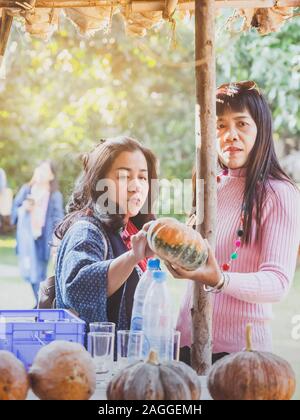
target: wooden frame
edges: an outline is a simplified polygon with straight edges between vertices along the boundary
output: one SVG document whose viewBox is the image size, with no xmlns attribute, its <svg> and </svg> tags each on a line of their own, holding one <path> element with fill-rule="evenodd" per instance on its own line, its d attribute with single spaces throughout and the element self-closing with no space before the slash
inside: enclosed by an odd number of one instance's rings
<svg viewBox="0 0 300 420">
<path fill-rule="evenodd" d="M 215 8 L 233 8 L 237 9 L 283 7 L 300 7 L 300 0 L 197 0 L 193 1 L 175 0 L 121 0 L 117 1 L 103 0 L 36 0 L 35 8 L 70 8 L 104 6 L 119 6 L 134 12 L 141 12 L 162 11 L 164 18 L 168 19 L 172 17 L 174 10 L 191 10 L 195 12 L 195 48 L 196 102 L 196 178 L 204 180 L 204 192 L 200 191 L 204 196 L 204 208 L 203 223 L 198 220 L 197 228 L 210 242 L 213 248 L 215 241 L 217 189 L 216 184 L 216 167 L 217 157 L 215 133 L 216 108 L 215 103 L 215 43 L 214 39 L 215 33 L 214 23 Z M 194 287 L 194 303 L 192 312 L 193 326 L 192 364 L 195 370 L 202 375 L 207 373 L 211 364 L 211 307 L 209 295 L 203 291 L 202 285 L 196 283 Z M 4 53 L 12 23 L 13 17 L 7 14 L 5 8 L 20 9 L 15 0 L 0 0 L 0 8 L 2 8 L 2 17 L 0 21 L 0 60 Z M 200 192 L 197 188 L 197 217 L 200 217 Z M 23 0 L 19 0 L 20 4 L 26 2 Z"/>
<path fill-rule="evenodd" d="M 215 35 L 215 0 L 195 0 L 195 58 L 196 96 L 195 125 L 196 155 L 196 227 L 203 237 L 208 239 L 214 249 L 215 240 L 217 205 L 217 185 L 216 181 L 217 161 L 217 152 L 215 131 L 216 119 L 216 102 L 215 98 L 216 80 Z M 192 336 L 191 361 L 193 367 L 199 375 L 206 375 L 210 368 L 211 362 L 212 313 L 210 295 L 204 291 L 202 284 L 194 281 L 194 290 L 192 316 Z M 201 205 L 204 198 L 204 214 Z"/>
<path fill-rule="evenodd" d="M 4 8 L 3 12 L 2 10 L 2 15 L 0 19 L 0 65 L 1 63 L 3 58 L 7 44 L 13 20 L 13 17 L 7 14 L 7 13 Z"/>
<path fill-rule="evenodd" d="M 108 6 L 112 5 L 121 7 L 128 13 L 128 6 L 132 12 L 141 12 L 162 11 L 165 19 L 170 19 L 175 10 L 186 10 L 195 11 L 195 4 L 197 4 L 197 0 L 193 1 L 189 0 L 36 0 L 34 8 L 72 8 L 85 7 Z M 235 8 L 239 9 L 252 8 L 287 7 L 300 7 L 300 0 L 214 0 L 214 8 Z M 13 18 L 5 12 L 5 8 L 14 9 L 20 9 L 20 3 L 30 3 L 30 0 L 0 0 L 0 9 L 2 9 L 3 18 L 0 21 L 0 57 L 4 56 L 5 51 L 8 40 Z"/>
<path fill-rule="evenodd" d="M 120 0 L 116 1 L 106 0 L 37 0 L 35 7 L 40 8 L 67 8 L 104 6 L 117 5 L 124 7 L 130 5 L 133 12 L 164 11 L 166 5 L 165 0 Z M 276 6 L 277 7 L 300 7 L 300 0 L 219 0 L 215 0 L 215 8 L 236 8 L 240 9 L 251 8 L 268 8 Z M 177 8 L 179 10 L 195 10 L 195 1 L 185 0 L 178 1 Z M 0 0 L 0 8 L 21 8 L 16 4 L 16 0 Z M 19 3 L 25 3 L 25 0 L 19 0 Z"/>
</svg>

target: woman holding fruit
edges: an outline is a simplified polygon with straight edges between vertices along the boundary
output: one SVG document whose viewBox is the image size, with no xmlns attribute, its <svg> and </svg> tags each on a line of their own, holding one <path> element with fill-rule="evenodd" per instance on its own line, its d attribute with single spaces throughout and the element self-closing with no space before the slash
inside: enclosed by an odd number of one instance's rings
<svg viewBox="0 0 300 420">
<path fill-rule="evenodd" d="M 289 291 L 294 275 L 300 236 L 300 194 L 296 186 L 281 168 L 275 153 L 272 131 L 271 113 L 266 101 L 254 82 L 248 81 L 221 85 L 217 90 L 217 138 L 218 160 L 221 171 L 217 178 L 218 188 L 216 247 L 215 254 L 210 248 L 208 261 L 205 267 L 191 272 L 176 266 L 167 265 L 173 277 L 193 280 L 189 285 L 181 308 L 177 328 L 182 332 L 182 359 L 189 362 L 191 339 L 191 314 L 193 281 L 202 283 L 206 291 L 212 293 L 213 299 L 213 362 L 227 354 L 242 350 L 245 345 L 245 332 L 247 323 L 252 323 L 253 347 L 257 350 L 271 351 L 272 341 L 270 323 L 272 316 L 272 304 L 281 301 Z M 196 195 L 194 190 L 194 209 Z"/>
<path fill-rule="evenodd" d="M 154 218 L 152 213 L 153 185 L 150 181 L 157 179 L 156 158 L 152 152 L 137 141 L 128 137 L 122 136 L 103 140 L 90 152 L 83 156 L 83 172 L 78 180 L 69 203 L 67 215 L 56 231 L 56 236 L 62 241 L 58 251 L 56 270 L 56 304 L 57 308 L 72 309 L 87 323 L 105 321 L 115 322 L 117 329 L 129 329 L 134 293 L 141 274 L 145 271 L 148 257 L 152 255 L 145 236 L 141 230 L 144 224 Z"/>
</svg>

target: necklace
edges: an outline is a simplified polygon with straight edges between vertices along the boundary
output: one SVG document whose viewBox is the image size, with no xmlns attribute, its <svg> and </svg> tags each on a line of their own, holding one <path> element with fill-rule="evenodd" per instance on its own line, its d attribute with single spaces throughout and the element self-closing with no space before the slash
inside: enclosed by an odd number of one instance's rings
<svg viewBox="0 0 300 420">
<path fill-rule="evenodd" d="M 242 238 L 244 234 L 243 226 L 244 218 L 244 212 L 242 208 L 240 219 L 239 227 L 237 231 L 237 236 L 234 242 L 235 247 L 235 251 L 231 253 L 229 261 L 222 264 L 221 268 L 223 272 L 226 272 L 230 270 L 232 262 L 238 258 L 238 252 L 241 247 L 242 242 Z M 217 182 L 220 183 L 221 181 L 221 177 L 224 176 L 228 176 L 229 171 L 227 170 L 229 169 L 224 169 L 221 173 L 221 174 L 217 176 Z"/>
</svg>

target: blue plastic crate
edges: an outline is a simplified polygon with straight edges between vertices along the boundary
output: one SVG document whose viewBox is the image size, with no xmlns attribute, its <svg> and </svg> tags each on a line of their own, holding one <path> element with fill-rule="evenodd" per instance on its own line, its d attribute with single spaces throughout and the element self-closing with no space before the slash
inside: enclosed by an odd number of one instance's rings
<svg viewBox="0 0 300 420">
<path fill-rule="evenodd" d="M 14 353 L 17 358 L 22 361 L 27 369 L 31 366 L 36 354 L 41 347 L 55 340 L 63 340 L 75 342 L 84 345 L 85 339 L 85 331 L 86 327 L 85 322 L 80 319 L 67 310 L 57 310 L 0 310 L 0 350 L 6 350 Z"/>
</svg>

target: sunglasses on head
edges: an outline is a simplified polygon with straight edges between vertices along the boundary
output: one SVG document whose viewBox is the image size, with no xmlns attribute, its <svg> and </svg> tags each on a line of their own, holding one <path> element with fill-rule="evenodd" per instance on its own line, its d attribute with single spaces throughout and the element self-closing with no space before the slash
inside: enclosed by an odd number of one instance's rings
<svg viewBox="0 0 300 420">
<path fill-rule="evenodd" d="M 232 82 L 223 84 L 218 87 L 217 90 L 217 95 L 222 95 L 233 96 L 242 90 L 256 90 L 260 95 L 260 91 L 255 81 L 250 80 L 248 81 Z"/>
</svg>

